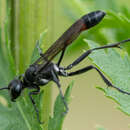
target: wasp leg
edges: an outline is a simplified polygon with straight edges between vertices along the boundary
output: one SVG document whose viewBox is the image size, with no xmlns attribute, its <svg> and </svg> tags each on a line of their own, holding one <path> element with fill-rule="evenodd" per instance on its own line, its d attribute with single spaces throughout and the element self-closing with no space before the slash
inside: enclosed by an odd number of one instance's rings
<svg viewBox="0 0 130 130">
<path fill-rule="evenodd" d="M 66 47 L 62 52 L 60 57 L 57 63 L 57 67 L 58 65 L 59 67 L 62 60 L 65 53 Z"/>
<path fill-rule="evenodd" d="M 102 46 L 100 47 L 95 48 L 91 49 L 88 50 L 84 53 L 71 64 L 69 65 L 65 68 L 63 69 L 68 70 L 72 68 L 78 64 L 87 57 L 89 57 L 87 56 L 93 52 L 93 51 L 101 49 L 110 48 L 120 48 L 120 45 L 126 42 L 129 42 L 130 40 L 130 39 L 126 39 L 128 40 L 123 40 L 123 41 L 111 44 Z"/>
<path fill-rule="evenodd" d="M 38 87 L 36 88 L 37 90 L 30 92 L 29 91 L 29 96 L 31 101 L 33 105 L 37 115 L 37 119 L 40 124 L 43 124 L 45 122 L 41 122 L 40 119 L 39 115 L 39 111 L 33 98 L 32 95 L 36 95 L 39 94 L 40 90 L 40 88 Z"/>
<path fill-rule="evenodd" d="M 113 85 L 105 76 L 98 68 L 92 65 L 88 66 L 84 68 L 78 70 L 74 72 L 67 73 L 67 76 L 72 76 L 84 73 L 90 70 L 95 69 L 99 74 L 107 86 L 112 87 L 119 91 L 120 92 L 125 94 L 130 95 L 130 93 L 122 90 L 122 89 L 119 88 Z"/>
</svg>

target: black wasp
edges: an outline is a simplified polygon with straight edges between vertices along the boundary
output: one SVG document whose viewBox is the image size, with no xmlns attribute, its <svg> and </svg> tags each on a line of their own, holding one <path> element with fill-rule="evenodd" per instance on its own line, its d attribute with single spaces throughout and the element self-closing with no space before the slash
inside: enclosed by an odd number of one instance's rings
<svg viewBox="0 0 130 130">
<path fill-rule="evenodd" d="M 97 50 L 107 48 L 119 48 L 121 43 L 122 44 L 129 41 L 130 41 L 130 39 L 125 40 L 120 42 L 95 48 L 88 50 L 79 57 L 72 63 L 66 67 L 61 67 L 60 64 L 63 58 L 66 49 L 68 45 L 69 45 L 79 36 L 81 32 L 90 28 L 96 25 L 102 20 L 105 15 L 105 12 L 101 11 L 96 11 L 85 15 L 78 20 L 57 40 L 44 54 L 39 51 L 40 55 L 40 58 L 32 64 L 29 67 L 25 72 L 25 74 L 17 79 L 16 78 L 9 83 L 8 87 L 4 87 L 0 89 L 1 90 L 5 89 L 9 90 L 10 96 L 12 101 L 14 102 L 20 95 L 22 91 L 26 88 L 31 88 L 36 90 L 34 91 L 29 92 L 29 98 L 30 98 L 36 112 L 39 123 L 41 123 L 40 119 L 39 118 L 39 112 L 37 108 L 34 100 L 31 95 L 35 95 L 39 94 L 40 90 L 40 86 L 46 85 L 49 81 L 52 81 L 56 83 L 58 87 L 60 94 L 66 109 L 65 113 L 67 113 L 68 109 L 68 107 L 66 101 L 64 100 L 64 96 L 62 92 L 60 83 L 59 78 L 59 76 L 68 77 L 68 76 L 72 76 L 84 73 L 92 69 L 95 69 L 99 74 L 103 80 L 107 85 L 112 87 L 125 94 L 126 94 L 130 95 L 130 93 L 124 91 L 113 85 L 104 75 L 98 68 L 92 65 L 90 65 L 84 68 L 78 70 L 74 72 L 69 72 L 69 73 L 66 71 L 71 69 L 78 64 L 94 51 Z M 57 63 L 56 64 L 52 62 L 51 62 L 54 57 L 61 51 L 62 51 L 61 55 Z"/>
</svg>

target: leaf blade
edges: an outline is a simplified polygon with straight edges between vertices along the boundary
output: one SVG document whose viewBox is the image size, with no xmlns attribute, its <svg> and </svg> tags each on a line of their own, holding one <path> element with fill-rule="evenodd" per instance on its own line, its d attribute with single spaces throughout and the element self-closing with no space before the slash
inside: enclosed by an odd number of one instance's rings
<svg viewBox="0 0 130 130">
<path fill-rule="evenodd" d="M 65 112 L 64 108 L 65 110 L 63 102 L 61 98 L 60 94 L 59 94 L 56 99 L 54 107 L 54 110 L 53 117 L 50 117 L 48 125 L 48 129 L 50 130 L 54 129 L 52 130 L 62 130 L 62 126 L 64 119 L 66 115 L 62 114 Z M 71 93 L 73 84 L 73 82 L 67 87 L 64 97 L 65 97 L 65 101 L 66 101 L 68 105 L 69 102 Z"/>
<path fill-rule="evenodd" d="M 121 89 L 125 91 L 130 92 L 130 85 L 129 87 L 130 81 L 129 82 L 130 75 L 129 77 L 130 69 L 130 60 L 126 52 L 124 57 L 120 57 L 122 56 L 116 50 L 112 49 L 108 49 L 106 53 L 104 50 L 102 50 L 93 52 L 89 57 L 93 61 L 93 65 L 94 64 L 107 75 L 114 85 L 115 85 Z M 108 88 L 101 88 L 105 93 L 106 96 L 114 100 L 120 105 L 117 107 L 125 113 L 129 115 L 130 115 L 130 102 L 129 104 L 130 97 L 129 95 L 123 94 L 114 89 Z M 87 41 L 87 42 L 90 48 L 93 48 L 98 46 L 98 44 L 92 41 L 88 40 Z"/>
</svg>

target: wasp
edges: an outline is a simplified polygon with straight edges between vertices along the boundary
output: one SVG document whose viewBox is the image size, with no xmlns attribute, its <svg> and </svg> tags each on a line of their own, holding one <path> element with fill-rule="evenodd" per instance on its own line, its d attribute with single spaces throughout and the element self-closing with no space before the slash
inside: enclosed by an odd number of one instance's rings
<svg viewBox="0 0 130 130">
<path fill-rule="evenodd" d="M 49 82 L 51 81 L 55 82 L 59 90 L 60 95 L 63 101 L 65 108 L 65 113 L 69 112 L 68 111 L 68 106 L 64 98 L 64 96 L 62 92 L 61 86 L 59 78 L 61 76 L 66 77 L 78 75 L 86 72 L 90 70 L 95 69 L 99 74 L 103 80 L 106 84 L 108 86 L 112 87 L 125 94 L 130 95 L 130 93 L 124 91 L 117 87 L 112 84 L 98 68 L 92 65 L 90 65 L 80 69 L 73 72 L 66 72 L 71 69 L 78 64 L 91 54 L 93 51 L 101 49 L 110 48 L 119 48 L 121 44 L 125 43 L 130 41 L 130 39 L 124 40 L 120 42 L 115 43 L 87 50 L 87 51 L 80 56 L 69 65 L 66 67 L 61 67 L 60 64 L 62 60 L 65 53 L 66 48 L 80 35 L 80 33 L 93 27 L 102 21 L 102 20 L 106 14 L 105 12 L 99 10 L 97 11 L 91 12 L 83 16 L 73 24 L 71 26 L 66 32 L 64 32 L 62 36 L 52 44 L 52 46 L 44 53 L 43 54 L 41 50 L 39 50 L 40 56 L 34 63 L 29 66 L 23 75 L 18 78 L 13 79 L 8 85 L 7 87 L 0 88 L 0 90 L 5 90 L 6 88 L 9 92 L 11 99 L 11 101 L 15 102 L 17 98 L 21 95 L 21 93 L 25 88 L 34 89 L 28 93 L 30 99 L 33 105 L 36 112 L 39 123 L 43 123 L 40 120 L 39 116 L 39 112 L 35 102 L 32 96 L 32 95 L 36 95 L 40 93 L 40 86 L 44 86 L 45 85 Z M 57 63 L 53 63 L 52 61 L 55 56 L 60 53 L 61 51 L 61 55 Z"/>
</svg>

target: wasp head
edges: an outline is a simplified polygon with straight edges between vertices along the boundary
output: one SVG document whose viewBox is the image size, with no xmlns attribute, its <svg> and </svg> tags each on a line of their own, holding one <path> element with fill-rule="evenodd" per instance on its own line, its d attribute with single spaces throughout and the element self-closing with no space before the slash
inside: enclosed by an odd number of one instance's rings
<svg viewBox="0 0 130 130">
<path fill-rule="evenodd" d="M 21 93 L 22 89 L 22 84 L 21 80 L 17 79 L 12 80 L 9 84 L 8 87 L 8 89 L 11 97 L 11 101 L 15 102 L 15 99 L 19 97 Z"/>
</svg>

